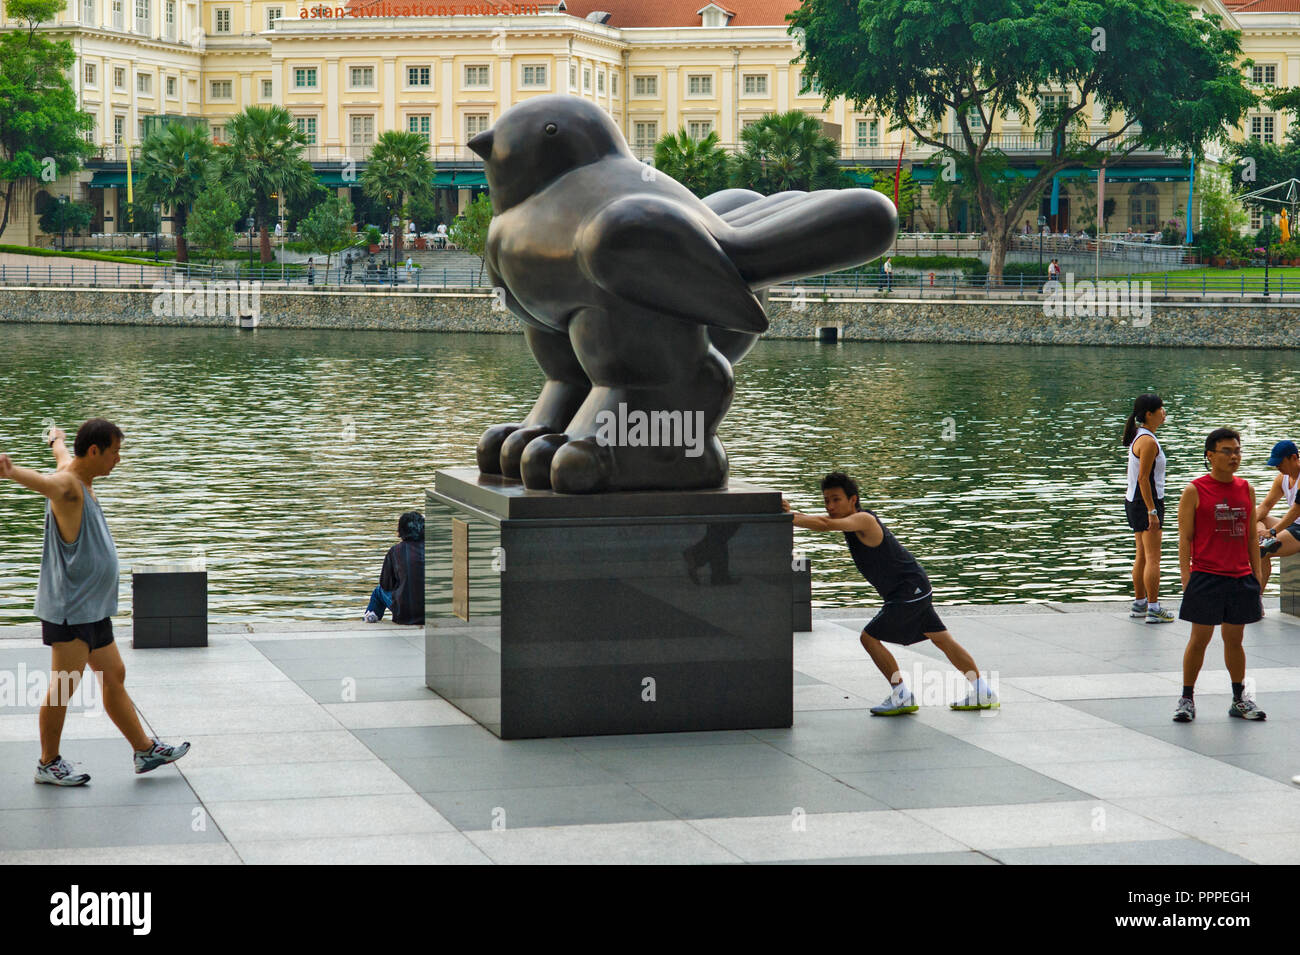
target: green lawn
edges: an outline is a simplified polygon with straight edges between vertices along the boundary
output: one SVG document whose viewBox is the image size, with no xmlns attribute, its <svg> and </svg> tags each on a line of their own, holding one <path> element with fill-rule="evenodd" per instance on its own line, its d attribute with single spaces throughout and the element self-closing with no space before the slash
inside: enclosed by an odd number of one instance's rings
<svg viewBox="0 0 1300 955">
<path fill-rule="evenodd" d="M 1202 277 L 1222 283 L 1226 281 L 1239 281 L 1243 277 L 1249 280 L 1258 278 L 1262 281 L 1265 274 L 1265 268 L 1248 268 L 1234 269 L 1207 267 L 1163 272 L 1132 273 L 1127 278 L 1162 282 L 1167 275 L 1171 284 L 1185 284 L 1193 280 L 1199 282 Z M 1300 287 L 1300 267 L 1269 267 L 1268 272 L 1270 280 L 1282 275 L 1288 280 L 1297 279 L 1297 287 Z"/>
</svg>

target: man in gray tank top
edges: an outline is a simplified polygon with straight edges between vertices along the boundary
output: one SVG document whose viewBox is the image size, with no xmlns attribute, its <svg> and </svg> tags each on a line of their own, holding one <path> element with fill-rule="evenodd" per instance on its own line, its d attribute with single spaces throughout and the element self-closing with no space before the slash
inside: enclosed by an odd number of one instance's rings
<svg viewBox="0 0 1300 955">
<path fill-rule="evenodd" d="M 55 428 L 45 437 L 56 458 L 56 471 L 45 473 L 15 466 L 7 454 L 0 454 L 0 478 L 13 480 L 47 498 L 44 533 L 44 547 L 34 611 L 42 624 L 42 639 L 52 652 L 50 687 L 38 714 L 42 751 L 35 776 L 36 782 L 65 786 L 83 785 L 91 777 L 74 771 L 58 752 L 69 699 L 76 690 L 87 663 L 99 679 L 106 712 L 133 747 L 136 774 L 145 773 L 182 757 L 190 745 L 170 746 L 146 735 L 124 685 L 125 668 L 112 634 L 111 616 L 117 612 L 118 561 L 111 533 L 91 486 L 95 478 L 108 476 L 119 461 L 123 432 L 113 423 L 98 417 L 82 424 L 74 441 L 75 456 L 66 449 L 64 432 Z"/>
</svg>

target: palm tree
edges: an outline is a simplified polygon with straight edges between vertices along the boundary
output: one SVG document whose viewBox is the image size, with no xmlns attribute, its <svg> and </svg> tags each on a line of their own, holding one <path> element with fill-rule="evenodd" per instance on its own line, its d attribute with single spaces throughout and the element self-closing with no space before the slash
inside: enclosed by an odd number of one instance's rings
<svg viewBox="0 0 1300 955">
<path fill-rule="evenodd" d="M 701 198 L 726 188 L 729 180 L 731 159 L 719 144 L 718 135 L 712 131 L 702 139 L 694 139 L 684 128 L 675 133 L 668 133 L 654 145 L 654 166 Z"/>
<path fill-rule="evenodd" d="M 302 148 L 306 143 L 306 137 L 297 131 L 291 114 L 281 106 L 251 106 L 228 120 L 228 143 L 216 148 L 218 173 L 241 208 L 251 208 L 260 231 L 261 263 L 272 261 L 268 225 L 276 213 L 276 196 L 295 197 L 310 191 L 317 180 L 311 166 L 302 156 Z"/>
<path fill-rule="evenodd" d="M 188 261 L 188 248 L 185 236 L 186 226 L 191 207 L 204 190 L 214 156 L 213 147 L 204 126 L 170 122 L 155 130 L 141 145 L 141 169 L 138 190 L 145 203 L 155 203 L 172 208 L 176 245 L 176 262 Z"/>
<path fill-rule="evenodd" d="M 386 206 L 390 211 L 405 215 L 408 199 L 426 199 L 432 190 L 435 168 L 429 157 L 429 141 L 418 133 L 399 131 L 385 131 L 378 137 L 371 152 L 367 166 L 361 178 L 362 191 L 370 198 Z M 393 229 L 394 252 L 399 252 L 401 247 L 401 227 Z"/>
<path fill-rule="evenodd" d="M 742 130 L 740 150 L 733 167 L 732 185 L 770 194 L 788 190 L 808 190 L 840 187 L 851 183 L 838 165 L 838 145 L 822 132 L 820 120 L 810 115 L 796 110 L 780 114 L 768 114 Z"/>
</svg>

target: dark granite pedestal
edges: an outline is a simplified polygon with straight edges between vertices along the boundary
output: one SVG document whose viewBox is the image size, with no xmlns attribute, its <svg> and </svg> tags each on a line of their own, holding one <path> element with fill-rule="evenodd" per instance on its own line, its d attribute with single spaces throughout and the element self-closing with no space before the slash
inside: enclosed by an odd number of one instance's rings
<svg viewBox="0 0 1300 955">
<path fill-rule="evenodd" d="M 569 495 L 526 490 L 519 482 L 484 475 L 470 468 L 439 471 L 426 497 L 426 685 L 503 739 L 785 727 L 792 725 L 792 522 L 781 509 L 779 492 L 733 481 L 726 490 Z"/>
</svg>

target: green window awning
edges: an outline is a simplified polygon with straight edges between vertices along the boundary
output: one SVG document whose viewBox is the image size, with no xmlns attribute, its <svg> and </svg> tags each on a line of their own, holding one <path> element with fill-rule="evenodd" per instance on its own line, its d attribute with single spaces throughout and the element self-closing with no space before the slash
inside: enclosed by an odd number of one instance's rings
<svg viewBox="0 0 1300 955">
<path fill-rule="evenodd" d="M 461 188 L 486 187 L 487 183 L 484 172 L 480 170 L 449 170 L 436 172 L 434 177 L 433 184 L 439 186 Z"/>
<path fill-rule="evenodd" d="M 126 186 L 127 178 L 125 172 L 99 170 L 95 172 L 91 181 L 85 185 L 89 188 L 122 188 Z"/>
<path fill-rule="evenodd" d="M 1188 168 L 1184 167 L 1123 167 L 1109 168 L 1106 177 L 1108 183 L 1123 182 L 1188 182 Z M 1090 169 L 1073 168 L 1065 170 L 1058 174 L 1062 181 L 1078 179 L 1093 183 L 1097 182 L 1097 169 Z M 912 177 L 915 181 L 929 183 L 935 180 L 935 171 L 932 167 L 921 165 L 914 165 L 911 170 Z M 1009 171 L 1014 175 L 1023 178 L 1032 178 L 1037 174 L 1037 170 L 1032 168 L 1017 168 Z M 956 181 L 961 181 L 961 176 L 958 172 Z"/>
</svg>

